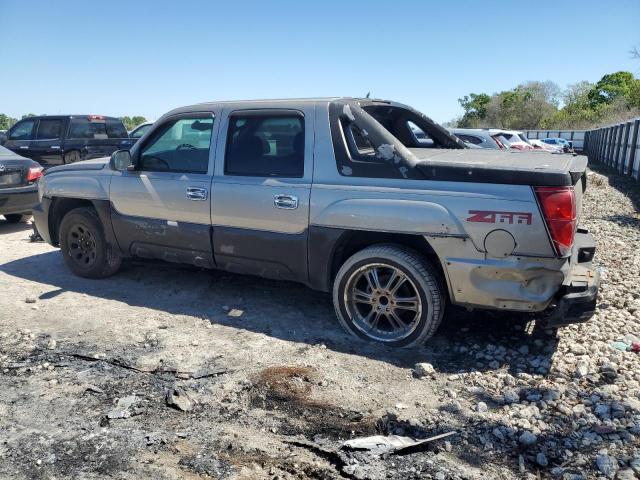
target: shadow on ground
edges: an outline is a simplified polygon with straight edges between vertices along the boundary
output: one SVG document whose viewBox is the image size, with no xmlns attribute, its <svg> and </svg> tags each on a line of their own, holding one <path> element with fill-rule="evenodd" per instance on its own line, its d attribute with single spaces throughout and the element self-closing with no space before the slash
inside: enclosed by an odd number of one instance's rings
<svg viewBox="0 0 640 480">
<path fill-rule="evenodd" d="M 11 223 L 6 220 L 0 215 L 0 235 L 9 234 L 18 232 L 23 231 L 31 231 L 33 228 L 31 223 Z"/>
<path fill-rule="evenodd" d="M 72 275 L 66 267 L 59 250 L 18 259 L 0 266 L 5 274 L 54 287 L 40 296 L 40 300 L 47 301 L 64 292 L 75 292 L 175 314 L 195 316 L 219 324 L 264 334 L 280 339 L 313 345 L 321 343 L 333 350 L 372 358 L 402 367 L 411 367 L 417 362 L 430 361 L 438 371 L 455 373 L 506 368 L 511 372 L 546 373 L 557 346 L 557 338 L 535 329 L 530 331 L 527 319 L 517 314 L 471 313 L 450 307 L 437 334 L 424 348 L 394 349 L 354 339 L 342 331 L 335 317 L 330 295 L 312 290 L 298 284 L 162 263 L 128 262 L 116 276 L 103 280 L 84 279 Z M 228 316 L 222 306 L 242 309 L 244 313 L 239 319 Z M 517 352 L 526 345 L 524 356 Z"/>
</svg>

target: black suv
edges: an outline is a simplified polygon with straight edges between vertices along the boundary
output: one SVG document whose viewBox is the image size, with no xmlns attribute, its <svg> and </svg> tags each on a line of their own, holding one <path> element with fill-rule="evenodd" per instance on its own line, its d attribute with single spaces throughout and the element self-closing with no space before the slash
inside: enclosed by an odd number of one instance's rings
<svg viewBox="0 0 640 480">
<path fill-rule="evenodd" d="M 4 147 L 47 166 L 71 163 L 81 160 L 110 156 L 116 150 L 127 149 L 135 142 L 129 138 L 127 131 L 122 122 L 118 118 L 95 115 L 57 115 L 53 116 L 35 116 L 26 118 L 18 122 L 8 131 Z"/>
</svg>

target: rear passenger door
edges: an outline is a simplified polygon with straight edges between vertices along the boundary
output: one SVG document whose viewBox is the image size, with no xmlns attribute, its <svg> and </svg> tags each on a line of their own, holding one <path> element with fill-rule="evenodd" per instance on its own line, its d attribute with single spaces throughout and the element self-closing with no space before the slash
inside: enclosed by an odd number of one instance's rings
<svg viewBox="0 0 640 480">
<path fill-rule="evenodd" d="M 137 158 L 136 170 L 114 172 L 110 187 L 110 198 L 112 205 L 112 220 L 117 241 L 121 249 L 136 256 L 154 258 L 209 267 L 214 265 L 211 249 L 210 198 L 214 150 L 211 146 L 216 142 L 216 119 L 212 112 L 175 115 L 164 120 L 134 153 Z"/>
<path fill-rule="evenodd" d="M 234 272 L 254 274 L 272 278 L 307 282 L 307 248 L 309 203 L 313 163 L 314 123 L 314 105 L 299 109 L 261 109 L 228 111 L 224 112 L 216 158 L 216 169 L 212 189 L 212 214 L 214 254 L 218 267 Z"/>
</svg>

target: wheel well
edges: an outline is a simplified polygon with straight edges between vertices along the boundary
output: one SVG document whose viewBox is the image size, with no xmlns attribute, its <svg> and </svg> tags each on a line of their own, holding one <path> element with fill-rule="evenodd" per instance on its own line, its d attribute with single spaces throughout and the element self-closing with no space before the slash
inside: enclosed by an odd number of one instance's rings
<svg viewBox="0 0 640 480">
<path fill-rule="evenodd" d="M 434 267 L 437 268 L 444 283 L 445 278 L 443 269 L 439 259 L 432 247 L 423 236 L 415 234 L 404 234 L 377 232 L 361 231 L 351 231 L 345 233 L 339 241 L 334 250 L 330 274 L 330 281 L 329 285 L 333 284 L 333 281 L 339 269 L 348 258 L 359 251 L 370 246 L 377 244 L 391 244 L 407 247 L 423 255 L 429 259 Z"/>
<path fill-rule="evenodd" d="M 49 218 L 49 228 L 52 244 L 57 245 L 59 244 L 59 228 L 63 218 L 68 212 L 76 208 L 83 207 L 95 208 L 91 200 L 71 198 L 54 198 L 50 209 Z"/>
</svg>

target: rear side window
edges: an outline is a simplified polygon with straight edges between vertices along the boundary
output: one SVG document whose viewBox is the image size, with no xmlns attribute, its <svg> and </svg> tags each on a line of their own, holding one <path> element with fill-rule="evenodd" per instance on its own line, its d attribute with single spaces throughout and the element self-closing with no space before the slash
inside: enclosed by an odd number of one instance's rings
<svg viewBox="0 0 640 480">
<path fill-rule="evenodd" d="M 31 140 L 35 123 L 35 120 L 25 120 L 15 125 L 10 134 L 9 139 L 12 140 Z"/>
<path fill-rule="evenodd" d="M 128 138 L 128 134 L 123 124 L 120 120 L 107 120 L 105 125 L 106 127 L 106 131 L 108 138 Z"/>
<path fill-rule="evenodd" d="M 457 137 L 466 142 L 471 143 L 477 145 L 482 143 L 482 139 L 475 136 L 462 134 L 456 134 Z"/>
<path fill-rule="evenodd" d="M 71 122 L 69 133 L 69 138 L 80 139 L 97 139 L 120 138 L 129 138 L 124 126 L 121 121 L 112 119 L 102 120 L 91 120 L 87 118 L 73 118 Z"/>
<path fill-rule="evenodd" d="M 59 139 L 61 135 L 62 131 L 62 120 L 58 119 L 40 119 L 38 126 L 36 138 L 39 140 L 50 139 Z"/>
<path fill-rule="evenodd" d="M 140 156 L 140 169 L 147 171 L 191 173 L 207 173 L 209 162 L 209 155 L 213 123 L 213 117 L 197 118 L 191 118 L 181 118 L 172 120 L 161 126 L 144 146 Z"/>
<path fill-rule="evenodd" d="M 302 116 L 294 114 L 262 115 L 245 115 L 239 114 L 230 116 L 227 137 L 225 157 L 225 175 L 269 177 L 278 177 L 301 178 L 304 174 L 304 120 Z"/>
</svg>

